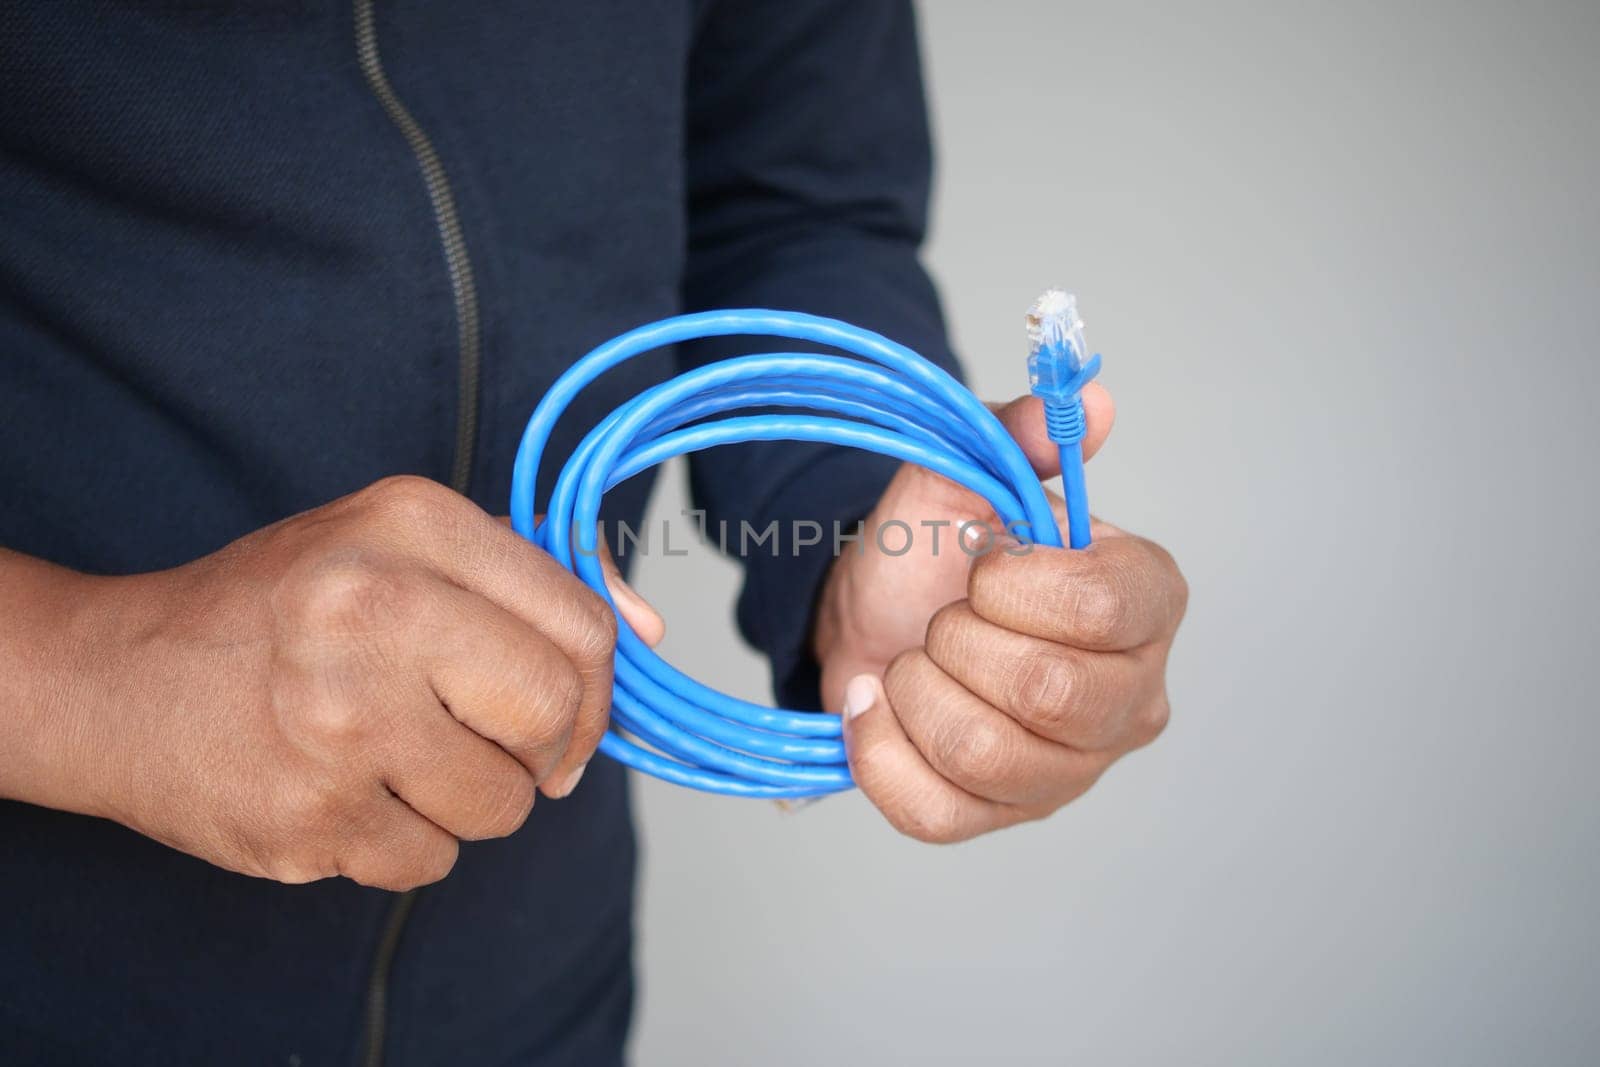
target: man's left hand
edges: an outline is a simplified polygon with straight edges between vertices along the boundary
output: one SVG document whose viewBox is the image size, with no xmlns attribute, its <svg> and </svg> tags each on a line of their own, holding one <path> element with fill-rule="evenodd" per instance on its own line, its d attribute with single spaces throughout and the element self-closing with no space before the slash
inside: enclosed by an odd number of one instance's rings
<svg viewBox="0 0 1600 1067">
<path fill-rule="evenodd" d="M 952 842 L 1049 814 L 1086 791 L 1117 758 L 1154 740 L 1168 721 L 1165 662 L 1188 598 L 1186 585 L 1170 555 L 1156 544 L 1096 521 L 1091 548 L 1077 551 L 995 540 L 986 549 L 957 541 L 964 523 L 984 537 L 1002 530 L 990 506 L 974 494 L 917 466 L 904 466 L 867 520 L 861 550 L 848 549 L 832 567 L 821 597 L 813 643 L 821 665 L 824 705 L 844 712 L 844 736 L 852 772 L 859 786 L 895 827 L 920 841 Z M 1044 479 L 1059 473 L 1039 402 L 1027 396 L 996 411 Z M 1110 430 L 1114 410 L 1109 394 L 1093 383 L 1082 394 L 1088 418 L 1085 457 L 1097 452 Z M 909 551 L 893 556 L 880 548 L 875 532 L 895 519 L 882 540 L 896 552 L 911 532 Z M 1058 521 L 1065 530 L 1065 510 L 1054 500 Z"/>
</svg>

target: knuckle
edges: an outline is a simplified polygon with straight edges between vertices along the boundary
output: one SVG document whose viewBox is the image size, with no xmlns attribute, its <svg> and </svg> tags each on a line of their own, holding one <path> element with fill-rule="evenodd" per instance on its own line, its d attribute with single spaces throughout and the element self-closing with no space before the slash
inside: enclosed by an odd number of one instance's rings
<svg viewBox="0 0 1600 1067">
<path fill-rule="evenodd" d="M 497 672 L 498 682 L 484 696 L 485 705 L 494 708 L 492 733 L 501 746 L 513 755 L 531 772 L 544 773 L 568 743 L 582 701 L 583 685 L 579 671 L 569 659 L 552 648 L 547 648 L 543 654 L 530 654 L 506 670 Z"/>
<path fill-rule="evenodd" d="M 1090 575 L 1080 575 L 1070 582 L 1065 598 L 1074 632 L 1087 642 L 1095 646 L 1102 646 L 1113 643 L 1119 631 L 1124 614 L 1126 584 L 1119 565 L 1108 563 Z"/>
<path fill-rule="evenodd" d="M 1048 801 L 1029 813 L 1029 817 L 1033 819 L 1043 818 L 1079 799 L 1097 784 L 1111 761 L 1107 759 L 1086 767 L 1058 783 L 1058 788 Z"/>
<path fill-rule="evenodd" d="M 573 725 L 571 719 L 560 722 L 543 723 L 506 742 L 506 747 L 539 782 L 543 782 L 555 768 L 569 741 L 573 731 Z"/>
<path fill-rule="evenodd" d="M 416 884 L 392 864 L 385 866 L 366 856 L 354 856 L 340 859 L 337 871 L 340 875 L 364 886 L 400 892 L 415 888 Z"/>
<path fill-rule="evenodd" d="M 581 709 L 584 692 L 583 671 L 566 657 L 553 657 L 549 667 L 538 680 L 534 691 L 543 694 L 539 719 L 547 725 L 542 732 L 556 732 L 564 724 L 569 724 Z"/>
<path fill-rule="evenodd" d="M 932 793 L 894 807 L 889 814 L 890 823 L 903 834 L 921 842 L 929 844 L 949 844 L 962 840 L 961 825 L 954 798 L 938 793 Z"/>
<path fill-rule="evenodd" d="M 296 855 L 286 855 L 267 860 L 263 865 L 263 874 L 270 880 L 289 885 L 301 885 L 316 881 L 329 876 L 329 872 L 320 865 L 304 857 Z"/>
<path fill-rule="evenodd" d="M 412 869 L 413 887 L 437 882 L 448 876 L 453 869 L 459 857 L 459 842 L 452 838 L 447 838 L 437 845 L 424 848 L 414 862 Z"/>
<path fill-rule="evenodd" d="M 497 754 L 495 760 L 438 768 L 455 785 L 428 817 L 448 833 L 466 841 L 477 841 L 508 837 L 524 825 L 535 807 L 536 783 L 531 771 L 519 761 L 508 743 L 500 742 L 506 754 Z"/>
<path fill-rule="evenodd" d="M 333 552 L 315 562 L 298 593 L 301 623 L 309 632 L 338 634 L 364 631 L 397 622 L 407 615 L 406 593 L 402 582 L 368 551 L 352 547 Z"/>
<path fill-rule="evenodd" d="M 1136 716 L 1137 745 L 1146 745 L 1154 741 L 1164 732 L 1170 721 L 1171 713 L 1170 701 L 1164 693 L 1144 705 Z"/>
<path fill-rule="evenodd" d="M 397 475 L 384 478 L 365 489 L 362 494 L 364 501 L 377 516 L 407 526 L 429 526 L 455 512 L 461 500 L 455 493 L 439 483 L 417 475 Z"/>
<path fill-rule="evenodd" d="M 283 884 L 298 885 L 320 880 L 338 872 L 312 843 L 315 839 L 297 827 L 281 820 L 277 810 L 264 808 L 255 813 L 248 827 L 240 827 L 233 836 L 238 855 L 243 858 L 242 870 Z"/>
<path fill-rule="evenodd" d="M 1171 553 L 1158 543 L 1142 538 L 1128 538 L 1121 571 L 1129 598 L 1136 595 L 1149 596 L 1161 604 L 1167 634 L 1175 630 L 1185 614 L 1189 600 L 1189 583 Z"/>
<path fill-rule="evenodd" d="M 1078 694 L 1078 681 L 1072 667 L 1063 657 L 1047 652 L 1034 651 L 1024 654 L 1016 664 L 1013 685 L 1013 711 L 1030 722 L 1045 727 L 1060 728 L 1071 717 L 1073 705 Z"/>
<path fill-rule="evenodd" d="M 502 837 L 510 835 L 522 827 L 532 812 L 536 797 L 536 786 L 532 779 L 525 775 L 518 775 L 515 784 L 508 787 L 501 794 L 498 809 L 491 817 L 486 828 L 491 837 Z"/>
<path fill-rule="evenodd" d="M 910 706 L 911 702 L 923 700 L 925 694 L 922 666 L 927 661 L 924 650 L 914 648 L 903 651 L 891 660 L 883 675 L 884 692 L 891 704 Z"/>
<path fill-rule="evenodd" d="M 580 633 L 580 646 L 587 666 L 605 666 L 610 664 L 618 638 L 619 626 L 615 613 L 597 595 L 587 598 L 586 622 Z"/>
<path fill-rule="evenodd" d="M 972 564 L 968 581 L 969 598 L 976 603 L 994 605 L 1005 604 L 1011 599 L 1012 571 L 1021 557 L 1013 557 L 1004 552 L 990 552 L 980 557 Z"/>
<path fill-rule="evenodd" d="M 282 717 L 287 733 L 298 742 L 316 751 L 343 751 L 360 746 L 367 732 L 369 714 L 353 701 L 329 698 L 306 700 L 297 704 Z M 292 802 L 303 804 L 306 799 L 300 798 Z M 324 794 L 320 799 L 327 803 L 328 797 Z"/>
<path fill-rule="evenodd" d="M 436 841 L 432 840 L 397 854 L 392 848 L 369 842 L 354 849 L 338 863 L 338 873 L 362 885 L 394 891 L 406 891 L 441 880 L 451 872 L 459 855 L 459 842 L 449 836 Z"/>
<path fill-rule="evenodd" d="M 586 588 L 577 592 L 563 595 L 554 608 L 553 619 L 560 635 L 558 643 L 582 675 L 589 677 L 610 670 L 620 629 L 616 616 L 604 600 Z"/>
<path fill-rule="evenodd" d="M 535 690 L 533 698 L 524 697 L 522 706 L 528 709 L 506 739 L 507 749 L 518 754 L 525 767 L 540 777 L 548 773 L 571 740 L 582 698 L 582 686 L 573 667 L 562 660 L 561 668 Z"/>
<path fill-rule="evenodd" d="M 925 644 L 931 651 L 936 648 L 943 649 L 958 643 L 970 610 L 966 601 L 962 600 L 947 604 L 935 611 L 929 621 L 925 636 Z"/>
<path fill-rule="evenodd" d="M 935 743 L 939 748 L 940 760 L 958 784 L 982 793 L 1005 783 L 1011 778 L 1014 757 L 1013 740 L 999 723 L 976 719 L 951 723 L 941 731 Z"/>
<path fill-rule="evenodd" d="M 1187 579 L 1174 558 L 1161 546 L 1152 544 L 1152 548 L 1158 553 L 1163 562 L 1167 577 L 1167 585 L 1170 591 L 1172 610 L 1172 624 L 1174 628 L 1185 617 L 1190 596 L 1190 587 Z"/>
<path fill-rule="evenodd" d="M 570 659 L 553 649 L 548 649 L 547 654 L 529 657 L 520 670 L 508 671 L 502 691 L 496 696 L 507 707 L 518 709 L 529 739 L 533 741 L 560 732 L 562 725 L 575 716 L 581 704 L 584 688 L 582 670 Z"/>
</svg>

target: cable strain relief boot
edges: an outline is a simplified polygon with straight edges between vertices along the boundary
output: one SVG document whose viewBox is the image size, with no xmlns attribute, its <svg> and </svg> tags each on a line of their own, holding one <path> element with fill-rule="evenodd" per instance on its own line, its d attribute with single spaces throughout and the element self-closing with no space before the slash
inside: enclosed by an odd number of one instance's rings
<svg viewBox="0 0 1600 1067">
<path fill-rule="evenodd" d="M 1086 420 L 1084 407 L 1078 395 L 1065 399 L 1046 399 L 1043 404 L 1047 432 L 1051 441 L 1062 446 L 1077 445 L 1085 436 Z"/>
</svg>

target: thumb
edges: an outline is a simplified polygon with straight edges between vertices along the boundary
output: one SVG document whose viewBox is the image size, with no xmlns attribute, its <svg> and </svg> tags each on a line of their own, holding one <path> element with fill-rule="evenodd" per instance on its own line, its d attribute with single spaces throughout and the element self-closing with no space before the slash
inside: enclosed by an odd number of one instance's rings
<svg viewBox="0 0 1600 1067">
<path fill-rule="evenodd" d="M 665 624 L 661 615 L 639 594 L 627 582 L 614 559 L 602 533 L 600 540 L 600 562 L 608 589 L 623 619 L 640 639 L 653 648 L 664 638 Z"/>
<path fill-rule="evenodd" d="M 864 673 L 853 677 L 847 685 L 841 716 L 841 732 L 853 778 L 866 795 L 876 803 L 878 795 L 885 790 L 892 790 L 894 781 L 905 778 L 907 765 L 915 762 L 915 751 L 888 702 L 881 679 L 873 673 Z"/>
<path fill-rule="evenodd" d="M 599 537 L 600 562 L 607 586 L 620 614 L 637 636 L 653 649 L 664 638 L 665 624 L 660 614 L 627 583 L 613 557 L 602 530 Z M 497 521 L 506 526 L 511 526 L 510 516 L 498 516 Z M 543 515 L 538 515 L 535 522 L 543 522 Z"/>
<path fill-rule="evenodd" d="M 1006 429 L 1019 444 L 1041 480 L 1060 474 L 1059 450 L 1046 431 L 1042 400 L 1030 395 L 1025 395 L 1008 403 L 991 407 Z M 1082 446 L 1085 459 L 1091 458 L 1102 446 L 1110 433 L 1115 415 L 1115 405 L 1110 393 L 1097 382 L 1090 382 L 1082 389 L 1081 398 L 1085 409 L 1086 431 Z"/>
</svg>

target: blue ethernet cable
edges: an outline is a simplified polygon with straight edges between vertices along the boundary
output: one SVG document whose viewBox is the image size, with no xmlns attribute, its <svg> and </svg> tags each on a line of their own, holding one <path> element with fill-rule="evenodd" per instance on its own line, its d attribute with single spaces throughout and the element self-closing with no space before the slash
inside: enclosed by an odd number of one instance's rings
<svg viewBox="0 0 1600 1067">
<path fill-rule="evenodd" d="M 980 494 L 1019 538 L 1055 548 L 1063 544 L 1049 501 L 1020 448 L 990 411 L 956 379 L 901 344 L 840 321 L 794 312 L 745 309 L 685 314 L 642 326 L 598 346 L 571 366 L 541 399 L 524 431 L 512 474 L 512 526 L 578 576 L 616 611 L 596 553 L 600 500 L 611 487 L 672 457 L 724 444 L 760 440 L 812 441 L 869 450 L 926 467 Z M 765 707 L 720 693 L 673 668 L 635 635 L 619 615 L 611 725 L 599 750 L 640 772 L 706 792 L 749 797 L 800 798 L 847 790 L 852 784 L 837 716 Z M 643 353 L 695 339 L 727 335 L 760 336 L 817 343 L 851 355 L 785 352 L 738 356 L 702 366 L 644 391 L 616 409 L 587 434 L 556 478 L 543 523 L 535 523 L 536 476 L 555 424 L 577 395 L 604 372 Z M 1090 532 L 1080 453 L 1085 420 L 1077 392 L 1099 369 L 1099 356 L 1087 359 L 1072 298 L 1052 289 L 1029 311 L 1029 381 L 1045 402 L 1047 427 L 1061 452 L 1071 546 L 1087 547 Z M 759 415 L 733 414 L 759 406 Z"/>
<path fill-rule="evenodd" d="M 1074 295 L 1059 289 L 1050 289 L 1029 308 L 1026 320 L 1029 340 L 1028 366 L 1030 391 L 1043 400 L 1048 436 L 1058 446 L 1064 497 L 1068 514 L 1070 548 L 1081 549 L 1090 546 L 1090 524 L 1081 443 L 1087 428 L 1080 390 L 1100 372 L 1100 355 L 1088 355 Z"/>
</svg>

